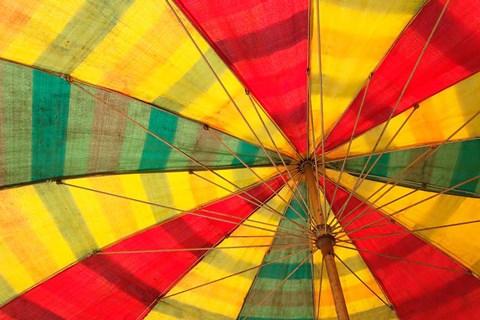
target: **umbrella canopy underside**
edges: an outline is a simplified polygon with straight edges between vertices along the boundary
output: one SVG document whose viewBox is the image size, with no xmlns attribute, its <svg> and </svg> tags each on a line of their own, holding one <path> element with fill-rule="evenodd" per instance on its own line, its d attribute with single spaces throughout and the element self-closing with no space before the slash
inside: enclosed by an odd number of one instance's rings
<svg viewBox="0 0 480 320">
<path fill-rule="evenodd" d="M 406 1 L 276 0 L 209 1 L 191 0 L 129 0 L 101 1 L 9 0 L 0 2 L 0 319 L 336 319 L 336 302 L 319 243 L 323 231 L 333 239 L 335 263 L 350 319 L 477 319 L 480 313 L 480 234 L 478 230 L 480 202 L 480 7 L 475 0 L 410 0 Z M 308 166 L 314 169 L 316 187 L 312 189 L 305 178 Z M 311 193 L 318 197 L 321 218 L 312 211 Z"/>
</svg>

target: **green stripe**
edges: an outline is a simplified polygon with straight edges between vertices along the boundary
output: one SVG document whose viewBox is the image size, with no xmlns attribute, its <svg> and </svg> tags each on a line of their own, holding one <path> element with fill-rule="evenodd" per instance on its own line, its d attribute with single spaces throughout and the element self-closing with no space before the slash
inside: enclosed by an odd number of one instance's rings
<svg viewBox="0 0 480 320">
<path fill-rule="evenodd" d="M 435 192 L 439 192 L 446 189 L 454 186 L 478 175 L 480 171 L 480 138 L 471 140 L 449 143 L 443 145 L 430 157 L 424 163 L 421 159 L 418 165 L 414 166 L 408 175 L 399 177 L 403 180 L 398 183 L 401 186 Z M 368 176 L 370 180 L 385 182 L 394 177 L 421 155 L 429 150 L 430 146 L 390 152 L 383 155 Z M 450 194 L 474 197 L 480 196 L 475 193 L 479 187 L 480 182 L 477 178 L 477 180 L 463 185 L 447 193 Z M 369 157 L 359 157 L 347 160 L 345 170 L 354 175 L 359 175 Z M 340 169 L 342 165 L 342 160 L 328 165 L 334 169 Z M 375 161 L 372 158 L 370 165 Z"/>
<path fill-rule="evenodd" d="M 58 229 L 74 254 L 79 260 L 87 256 L 98 248 L 95 240 L 81 214 L 72 195 L 67 187 L 62 186 L 51 183 L 35 185 L 35 189 L 47 209 L 54 220 Z"/>
<path fill-rule="evenodd" d="M 32 141 L 32 70 L 10 63 L 1 63 L 2 75 L 1 83 L 2 89 L 2 98 L 0 107 L 3 111 L 2 136 L 2 140 L 5 166 L 4 171 L 4 184 L 8 185 L 16 183 L 18 181 L 31 181 Z"/>
<path fill-rule="evenodd" d="M 33 70 L 33 77 L 32 125 L 32 181 L 41 180 L 46 178 L 63 176 L 66 148 L 66 140 L 68 120 L 69 108 L 70 84 L 61 78 L 55 77 L 39 71 Z"/>
<path fill-rule="evenodd" d="M 280 261 L 267 265 L 260 269 L 246 298 L 245 303 L 239 315 L 239 319 L 248 315 L 248 319 L 313 319 L 313 315 L 312 270 L 311 260 L 309 260 L 290 276 L 288 280 L 279 287 L 262 303 L 261 307 L 255 307 L 302 262 L 308 257 L 310 251 L 306 251 Z M 267 263 L 301 250 L 297 248 L 286 249 L 272 252 L 264 257 L 263 263 Z M 289 207 L 285 214 L 287 217 L 307 227 L 307 224 Z M 274 239 L 273 245 L 293 243 L 298 243 L 299 239 L 294 238 L 282 239 Z M 285 219 L 281 221 L 280 226 L 292 228 L 299 228 L 293 223 Z M 296 200 L 292 200 L 291 205 L 297 211 L 302 212 L 300 205 Z M 300 187 L 302 195 L 306 198 L 305 186 L 302 183 Z"/>
<path fill-rule="evenodd" d="M 56 38 L 42 54 L 33 65 L 47 69 L 54 70 L 66 74 L 72 73 L 110 32 L 118 22 L 123 14 L 129 7 L 133 0 L 88 0 L 76 13 Z"/>
<path fill-rule="evenodd" d="M 159 169 L 164 169 L 167 167 L 171 152 L 176 153 L 173 158 L 178 158 L 177 154 L 184 158 L 184 161 L 188 160 L 186 157 L 173 150 L 171 147 L 149 133 L 146 133 L 146 139 L 142 154 L 142 157 L 140 165 L 140 170 Z M 178 117 L 172 115 L 152 108 L 150 114 L 150 119 L 148 129 L 149 130 L 159 136 L 164 140 L 170 143 L 173 143 L 177 127 Z"/>
<path fill-rule="evenodd" d="M 259 148 L 252 145 L 244 142 L 242 140 L 237 147 L 235 152 L 242 161 L 246 163 L 252 163 L 257 157 L 260 150 Z M 242 163 L 237 159 L 236 158 L 232 161 L 232 165 L 239 165 Z"/>
</svg>

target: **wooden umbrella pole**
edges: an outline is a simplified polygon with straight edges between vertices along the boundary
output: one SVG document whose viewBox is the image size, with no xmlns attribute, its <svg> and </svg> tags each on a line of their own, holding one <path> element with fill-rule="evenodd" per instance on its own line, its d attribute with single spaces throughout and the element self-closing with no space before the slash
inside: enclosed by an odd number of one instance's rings
<svg viewBox="0 0 480 320">
<path fill-rule="evenodd" d="M 320 224 L 317 231 L 317 238 L 315 242 L 316 246 L 321 250 L 323 256 L 326 269 L 328 276 L 337 314 L 338 320 L 348 320 L 349 317 L 339 277 L 334 258 L 334 251 L 333 247 L 335 243 L 335 237 L 330 233 L 331 229 L 325 226 L 325 218 L 321 211 L 321 209 L 317 189 L 317 183 L 315 180 L 315 164 L 306 161 L 303 168 L 305 174 L 308 193 L 308 200 L 311 212 L 314 214 L 316 219 Z"/>
</svg>

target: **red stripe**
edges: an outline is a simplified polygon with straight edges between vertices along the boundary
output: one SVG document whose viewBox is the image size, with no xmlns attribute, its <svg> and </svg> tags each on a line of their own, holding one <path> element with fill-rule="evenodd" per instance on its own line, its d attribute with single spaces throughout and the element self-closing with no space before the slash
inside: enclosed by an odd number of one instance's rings
<svg viewBox="0 0 480 320">
<path fill-rule="evenodd" d="M 405 93 L 396 110 L 395 115 L 403 112 L 425 99 L 479 71 L 480 71 L 480 6 L 477 0 L 464 0 L 462 1 L 451 1 Z M 384 122 L 388 119 L 441 12 L 444 7 L 445 0 L 433 0 L 428 3 L 405 31 L 394 45 L 374 74 L 369 86 L 365 102 L 355 134 L 356 136 Z M 325 142 L 325 150 L 329 150 L 349 140 L 351 135 L 365 89 L 363 88 L 329 135 Z"/>
<path fill-rule="evenodd" d="M 93 255 L 78 263 L 15 299 L 0 309 L 0 319 L 53 319 L 57 318 L 80 319 L 136 319 L 159 294 L 170 287 L 185 272 L 189 270 L 198 262 L 197 260 L 205 251 L 178 252 L 111 255 Z M 233 224 L 186 214 L 133 236 L 109 247 L 106 251 L 151 250 L 166 248 L 185 248 L 210 247 L 222 240 L 225 236 L 237 227 Z M 247 218 L 257 207 L 236 196 L 232 196 L 223 200 L 205 207 L 205 209 L 220 212 L 241 218 Z M 263 184 L 250 189 L 248 193 L 262 201 L 267 201 L 273 193 Z M 277 191 L 283 184 L 283 180 L 279 177 L 270 181 L 269 185 Z M 237 222 L 239 219 L 230 219 Z"/>
<path fill-rule="evenodd" d="M 360 252 L 360 254 L 384 290 L 395 309 L 400 319 L 477 319 L 480 308 L 480 281 L 471 275 L 444 270 L 434 268 Z M 354 241 L 355 246 L 359 249 L 411 260 L 461 271 L 466 270 L 436 248 L 410 233 L 397 236 L 367 239 Z M 381 212 L 375 211 L 358 219 L 346 228 L 352 238 L 368 237 L 372 235 L 405 231 L 406 229 L 387 218 L 376 224 L 381 226 L 368 228 L 355 232 L 351 231 L 384 217 Z M 338 211 L 348 198 L 348 193 L 339 188 L 333 206 L 334 212 Z M 344 226 L 365 210 L 370 209 L 367 205 L 362 205 L 341 223 Z M 353 197 L 345 209 L 348 213 L 360 204 L 360 199 Z M 330 202 L 334 192 L 334 184 L 327 180 L 327 198 Z"/>
<path fill-rule="evenodd" d="M 273 119 L 300 152 L 306 152 L 306 119 L 307 91 L 306 82 L 308 30 L 308 0 L 274 0 L 214 1 L 177 0 L 178 4 L 190 19 L 205 36 L 216 51 L 237 75 L 243 83 L 258 100 Z"/>
</svg>

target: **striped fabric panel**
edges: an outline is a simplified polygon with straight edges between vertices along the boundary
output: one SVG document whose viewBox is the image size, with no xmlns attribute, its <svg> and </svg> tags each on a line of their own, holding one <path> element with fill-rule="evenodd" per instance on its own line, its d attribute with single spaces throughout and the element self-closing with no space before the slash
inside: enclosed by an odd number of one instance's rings
<svg viewBox="0 0 480 320">
<path fill-rule="evenodd" d="M 170 147 L 129 120 L 110 109 L 104 102 L 116 110 L 127 114 L 146 128 L 207 166 L 214 168 L 244 167 L 228 150 L 214 139 L 200 124 L 154 108 L 148 105 L 122 95 L 86 86 L 82 87 L 94 96 L 62 79 L 39 71 L 4 62 L 0 66 L 1 81 L 4 89 L 0 92 L 2 101 L 1 110 L 2 129 L 0 135 L 3 147 L 0 151 L 1 177 L 4 186 L 61 178 L 65 176 L 80 176 L 90 174 L 131 172 L 136 171 L 152 171 L 202 169 L 200 165 Z M 211 129 L 210 130 L 249 166 L 267 165 L 271 163 L 265 153 L 258 147 Z M 270 157 L 280 164 L 278 156 L 271 151 Z"/>
<path fill-rule="evenodd" d="M 84 82 L 123 93 L 202 122 L 247 141 L 256 143 L 256 139 L 244 121 L 230 121 L 239 117 L 239 113 L 177 20 L 172 10 L 165 1 L 158 2 L 145 0 L 91 1 L 77 0 L 64 4 L 54 0 L 25 1 L 3 1 L 1 5 L 0 43 L 0 58 L 69 75 Z M 259 128 L 257 134 L 269 147 L 273 147 L 244 90 L 243 86 L 227 68 L 218 56 L 187 21 L 183 19 L 186 26 L 237 104 L 254 127 Z M 266 118 L 268 128 L 280 149 L 286 154 L 294 155 L 292 148 L 272 122 Z"/>
<path fill-rule="evenodd" d="M 322 120 L 326 132 L 329 132 L 361 88 L 365 80 L 378 64 L 404 28 L 426 0 L 410 0 L 408 1 L 318 1 L 320 8 L 320 30 L 317 23 L 317 1 L 311 1 L 312 11 L 312 22 L 310 42 L 310 69 L 311 97 L 317 143 L 321 141 L 322 129 L 321 131 Z M 321 54 L 322 90 L 320 90 L 320 74 L 318 39 L 319 35 L 321 43 Z M 323 105 L 323 115 L 320 109 L 321 101 Z"/>
<path fill-rule="evenodd" d="M 306 84 L 308 23 L 308 1 L 303 0 L 291 1 L 245 1 L 234 3 L 227 2 L 189 1 L 177 1 L 182 9 L 207 38 L 218 53 L 236 73 L 241 80 L 257 98 L 271 116 L 300 152 L 305 152 L 307 136 L 306 128 L 307 106 L 307 89 Z"/>
<path fill-rule="evenodd" d="M 448 139 L 449 141 L 473 139 L 480 136 L 480 117 L 478 117 L 478 93 L 480 89 L 480 72 L 421 102 L 410 118 L 408 118 L 410 112 L 406 112 L 392 118 L 377 146 L 375 151 L 379 152 L 383 150 L 397 150 L 440 143 Z M 367 155 L 371 153 L 376 142 L 379 138 L 384 126 L 380 125 L 353 139 L 349 152 L 349 156 Z M 328 159 L 343 159 L 348 147 L 348 143 L 327 153 Z"/>
<path fill-rule="evenodd" d="M 340 222 L 350 235 L 356 248 L 398 258 L 394 259 L 361 251 L 360 254 L 375 276 L 392 303 L 399 318 L 412 319 L 434 319 L 439 318 L 472 319 L 478 315 L 480 296 L 480 289 L 477 278 L 470 274 L 460 265 L 435 247 L 410 233 L 404 233 L 393 237 L 367 238 L 373 235 L 402 232 L 407 230 L 394 221 L 387 218 L 371 227 L 356 231 L 356 229 L 386 216 L 380 211 L 373 211 L 369 214 L 355 219 L 364 210 L 369 208 L 367 204 L 362 204 L 360 199 L 354 196 L 345 208 L 353 213 Z M 340 187 L 332 208 L 336 213 L 343 205 L 350 194 Z M 329 179 L 326 190 L 327 198 L 331 200 L 335 186 Z M 405 259 L 435 265 L 449 270 L 440 269 L 402 260 Z"/>
<path fill-rule="evenodd" d="M 480 71 L 480 58 L 477 53 L 480 49 L 480 8 L 475 0 L 451 1 L 440 22 L 402 99 L 395 112 L 395 115 L 407 110 L 417 103 Z M 364 105 L 356 131 L 356 136 L 386 121 L 390 116 L 436 22 L 447 2 L 446 0 L 434 0 L 427 3 L 400 37 L 375 71 L 369 86 Z M 329 135 L 325 143 L 325 149 L 329 150 L 349 140 L 366 87 L 364 87 L 358 94 L 352 103 Z"/>
<path fill-rule="evenodd" d="M 430 147 L 424 147 L 391 152 L 383 154 L 379 160 L 377 156 L 373 156 L 366 167 L 365 173 L 371 170 L 367 178 L 372 180 L 385 182 L 394 177 L 417 159 L 424 159 L 428 156 L 421 156 L 429 150 L 435 153 L 424 162 L 420 160 L 421 165 L 413 166 L 411 172 L 410 170 L 398 177 L 400 180 L 398 185 L 430 191 L 439 192 L 457 185 L 470 178 L 474 177 L 480 173 L 480 139 L 445 144 L 441 146 L 436 150 Z M 476 180 L 460 186 L 446 193 L 450 194 L 455 194 L 465 196 L 480 197 L 480 181 Z M 367 163 L 368 157 L 358 157 L 360 158 L 347 159 L 345 169 L 348 173 L 358 176 L 360 174 Z M 342 167 L 343 161 L 329 163 L 330 167 L 338 170 Z M 392 183 L 396 183 L 399 180 L 394 179 Z M 372 165 L 378 160 L 373 169 Z"/>
<path fill-rule="evenodd" d="M 215 186 L 199 177 L 183 172 L 170 172 L 172 173 L 136 174 L 76 179 L 70 181 L 73 185 L 109 193 L 103 194 L 81 189 L 48 183 L 9 189 L 0 192 L 0 256 L 0 305 L 13 297 L 72 263 L 87 256 L 99 248 L 103 248 L 119 240 L 146 228 L 177 216 L 180 212 L 157 206 L 156 204 L 173 207 L 182 210 L 188 210 L 228 196 L 230 186 L 212 174 L 205 172 L 200 175 L 228 189 Z M 217 171 L 223 176 L 241 187 L 247 187 L 257 182 L 258 178 L 246 169 Z M 277 172 L 272 168 L 256 170 L 257 174 L 267 181 Z M 146 203 L 128 200 L 128 198 L 137 199 Z"/>
<path fill-rule="evenodd" d="M 303 251 L 309 248 L 310 244 L 305 244 L 306 239 L 296 237 L 284 238 L 280 235 L 273 242 L 273 246 L 286 245 L 292 245 L 292 247 L 280 250 L 272 248 L 272 252 L 265 256 L 263 263 L 267 263 L 285 256 L 298 252 L 297 254 L 285 259 L 270 264 L 260 269 L 250 290 L 238 318 L 257 319 L 314 319 L 313 314 L 312 271 L 311 258 L 289 277 L 287 281 L 275 290 L 273 290 L 309 256 L 310 251 Z M 286 217 L 308 228 L 308 226 L 292 208 L 288 208 L 285 214 Z M 296 199 L 292 199 L 291 206 L 306 218 L 303 208 Z M 280 223 L 280 227 L 299 229 L 294 223 L 284 219 Z M 305 186 L 304 182 L 298 186 L 304 199 L 307 199 Z"/>
<path fill-rule="evenodd" d="M 98 319 L 125 318 L 136 318 L 153 307 L 152 303 L 162 292 L 166 292 L 190 269 L 196 264 L 206 251 L 185 250 L 187 251 L 134 254 L 113 254 L 109 255 L 95 254 L 88 257 L 23 294 L 0 308 L 0 318 L 5 319 L 59 319 L 63 318 L 76 319 L 94 318 Z M 219 216 L 209 213 L 204 217 L 186 214 L 134 235 L 107 248 L 102 252 L 113 252 L 137 250 L 155 250 L 175 248 L 199 248 L 212 247 L 235 229 L 237 221 L 245 219 L 257 209 L 255 205 L 248 203 L 237 194 L 206 206 L 205 210 L 217 211 L 230 215 L 226 222 L 211 220 Z M 273 193 L 264 185 L 257 185 L 241 195 L 258 198 L 261 202 L 269 200 Z M 278 177 L 268 183 L 275 190 L 279 190 L 284 182 Z M 63 223 L 76 224 L 75 220 Z M 194 212 L 201 215 L 201 211 Z M 78 243 L 85 244 L 85 240 Z"/>
<path fill-rule="evenodd" d="M 174 294 L 206 283 L 210 284 L 159 301 L 147 318 L 152 319 L 170 320 L 177 319 L 206 320 L 224 320 L 237 318 L 249 289 L 258 271 L 255 267 L 260 265 L 272 242 L 274 234 L 281 219 L 279 215 L 273 213 L 265 208 L 260 208 L 252 215 L 227 238 L 222 241 L 217 247 L 242 247 L 237 249 L 220 249 L 209 252 L 202 261 L 189 272 L 168 294 Z M 275 196 L 266 203 L 278 212 L 285 212 L 286 202 Z M 289 188 L 285 187 L 278 194 L 288 202 L 291 195 Z M 247 227 L 247 225 L 264 228 L 262 229 Z M 220 281 L 208 283 L 222 278 L 226 278 Z M 239 275 L 231 276 L 240 271 Z M 271 224 L 266 225 L 258 222 Z"/>
</svg>

